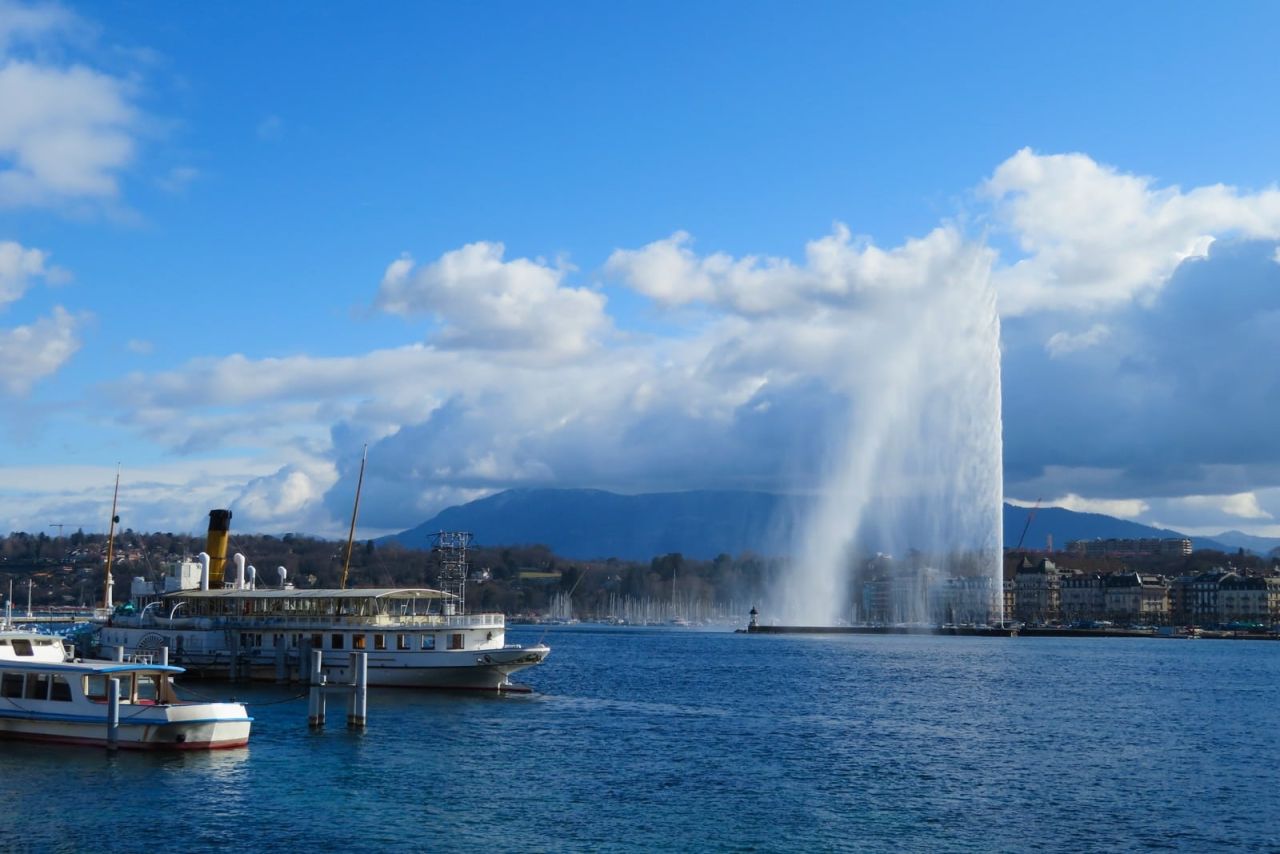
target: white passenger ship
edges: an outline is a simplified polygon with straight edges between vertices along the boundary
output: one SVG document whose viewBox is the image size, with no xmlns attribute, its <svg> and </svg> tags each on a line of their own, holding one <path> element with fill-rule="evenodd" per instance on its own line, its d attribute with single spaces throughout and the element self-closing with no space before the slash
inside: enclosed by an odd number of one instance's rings
<svg viewBox="0 0 1280 854">
<path fill-rule="evenodd" d="M 0 737 L 36 741 L 113 746 L 136 749 L 204 749 L 241 747 L 248 742 L 252 720 L 241 703 L 184 703 L 177 699 L 170 679 L 184 668 L 151 663 L 89 660 L 72 657 L 59 638 L 26 631 L 0 630 Z M 112 728 L 109 686 L 112 679 L 120 682 L 115 724 Z"/>
<path fill-rule="evenodd" d="M 210 676 L 247 676 L 260 679 L 305 678 L 307 650 L 320 650 L 329 681 L 348 681 L 351 651 L 367 652 L 367 685 L 525 692 L 530 688 L 510 682 L 512 674 L 541 663 L 551 650 L 543 644 L 524 646 L 505 643 L 505 618 L 501 613 L 457 614 L 456 597 L 436 589 L 415 588 L 296 589 L 285 583 L 285 569 L 279 568 L 279 587 L 259 588 L 253 567 L 245 568 L 243 555 L 235 554 L 236 578 L 222 589 L 210 589 L 210 557 L 202 552 L 198 560 L 175 563 L 165 580 L 165 592 L 156 595 L 144 579 L 134 579 L 134 614 L 113 614 L 99 632 L 100 649 L 122 647 L 129 653 L 149 653 L 168 646 L 172 660 L 195 674 Z"/>
</svg>

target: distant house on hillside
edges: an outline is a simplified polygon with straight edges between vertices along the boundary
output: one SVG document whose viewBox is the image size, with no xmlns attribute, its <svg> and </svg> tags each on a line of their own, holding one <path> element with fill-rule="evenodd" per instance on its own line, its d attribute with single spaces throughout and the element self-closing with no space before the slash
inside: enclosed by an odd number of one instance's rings
<svg viewBox="0 0 1280 854">
<path fill-rule="evenodd" d="M 1112 539 L 1075 540 L 1067 542 L 1067 549 L 1069 553 L 1092 557 L 1186 556 L 1192 554 L 1192 541 L 1187 538 L 1164 538 Z"/>
</svg>

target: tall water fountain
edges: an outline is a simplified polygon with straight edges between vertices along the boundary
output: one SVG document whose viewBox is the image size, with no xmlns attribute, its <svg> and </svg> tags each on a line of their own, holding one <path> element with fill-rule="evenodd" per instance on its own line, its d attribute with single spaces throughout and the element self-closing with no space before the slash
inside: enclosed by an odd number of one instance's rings
<svg viewBox="0 0 1280 854">
<path fill-rule="evenodd" d="M 1002 619 L 1003 484 L 999 317 L 989 274 L 989 254 L 979 247 L 960 248 L 960 262 L 932 269 L 920 280 L 877 291 L 842 309 L 843 344 L 848 350 L 848 369 L 835 393 L 848 403 L 844 422 L 828 428 L 827 454 L 802 518 L 794 526 L 793 567 L 767 611 L 785 624 L 819 626 L 872 619 L 922 623 L 938 616 L 930 597 L 949 584 L 992 603 L 967 620 Z M 867 613 L 873 589 L 893 600 L 877 613 Z M 893 556 L 869 562 L 876 553 Z"/>
</svg>

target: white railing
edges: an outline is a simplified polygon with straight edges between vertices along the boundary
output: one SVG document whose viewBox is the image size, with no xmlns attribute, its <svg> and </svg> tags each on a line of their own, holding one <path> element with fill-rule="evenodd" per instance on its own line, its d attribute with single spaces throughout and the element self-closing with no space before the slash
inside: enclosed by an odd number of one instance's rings
<svg viewBox="0 0 1280 854">
<path fill-rule="evenodd" d="M 151 620 L 148 624 L 161 625 L 171 624 L 175 628 L 184 627 L 191 622 L 199 622 L 198 628 L 234 627 L 244 630 L 279 628 L 354 629 L 369 628 L 436 628 L 443 629 L 502 628 L 506 622 L 503 613 L 461 615 L 330 615 L 318 614 L 296 615 L 272 614 L 251 614 L 204 617 L 189 617 L 173 621 Z"/>
</svg>

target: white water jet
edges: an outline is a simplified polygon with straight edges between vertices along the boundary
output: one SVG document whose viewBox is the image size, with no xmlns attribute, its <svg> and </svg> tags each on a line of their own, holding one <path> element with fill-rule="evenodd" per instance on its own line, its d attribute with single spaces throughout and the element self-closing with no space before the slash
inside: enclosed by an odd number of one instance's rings
<svg viewBox="0 0 1280 854">
<path fill-rule="evenodd" d="M 990 253 L 981 246 L 961 243 L 946 264 L 929 266 L 918 281 L 894 282 L 841 309 L 834 320 L 840 325 L 848 361 L 837 393 L 848 401 L 847 422 L 829 427 L 828 450 L 813 501 L 794 529 L 793 567 L 770 609 L 780 622 L 798 625 L 833 625 L 859 615 L 863 591 L 850 584 L 865 556 L 883 552 L 936 568 L 890 582 L 910 604 L 897 606 L 893 619 L 918 622 L 929 618 L 926 584 L 953 575 L 986 575 L 992 590 L 992 619 L 1002 619 L 1003 494 L 999 316 L 989 275 Z"/>
</svg>

